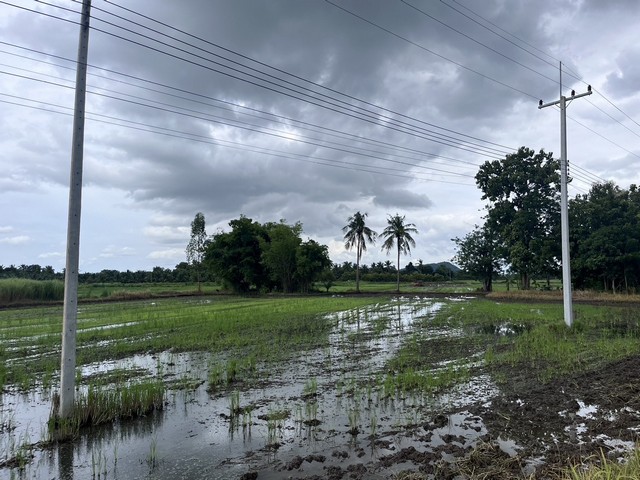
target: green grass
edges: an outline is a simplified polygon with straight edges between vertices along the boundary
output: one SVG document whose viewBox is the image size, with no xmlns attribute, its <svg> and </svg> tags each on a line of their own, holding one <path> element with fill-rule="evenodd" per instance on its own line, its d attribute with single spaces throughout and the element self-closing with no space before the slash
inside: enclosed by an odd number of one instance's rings
<svg viewBox="0 0 640 480">
<path fill-rule="evenodd" d="M 36 281 L 38 280 L 17 279 L 0 279 L 0 305 L 9 305 L 23 303 L 33 301 L 45 302 L 62 300 L 64 295 L 64 285 L 62 281 L 56 280 Z"/>
<path fill-rule="evenodd" d="M 77 365 L 127 357 L 137 353 L 196 351 L 224 352 L 230 358 L 259 358 L 263 360 L 277 360 L 299 349 L 322 345 L 327 342 L 331 323 L 321 315 L 378 302 L 380 298 L 315 297 L 269 298 L 213 297 L 188 297 L 83 305 L 79 306 L 77 339 L 78 343 Z M 0 366 L 0 390 L 10 383 L 28 391 L 45 374 L 59 369 L 62 316 L 62 307 L 0 309 Z M 224 381 L 232 384 L 238 374 L 243 375 L 252 367 L 241 362 L 234 368 L 232 363 L 223 366 Z"/>
<path fill-rule="evenodd" d="M 77 437 L 82 427 L 95 426 L 113 422 L 118 419 L 127 419 L 139 417 L 164 408 L 165 386 L 161 380 L 148 380 L 108 387 L 96 385 L 90 385 L 87 392 L 76 395 L 75 403 L 70 416 L 64 419 L 58 417 L 57 412 L 53 412 L 48 422 L 50 441 L 60 441 Z M 55 405 L 58 400 L 53 400 Z"/>
<path fill-rule="evenodd" d="M 595 460 L 597 464 L 592 464 L 586 468 L 582 465 L 571 466 L 562 477 L 562 480 L 631 480 L 640 478 L 640 449 L 636 448 L 629 456 L 626 462 L 622 463 L 608 459 L 602 452 L 599 458 L 587 459 L 586 463 L 591 463 L 590 460 Z"/>
<path fill-rule="evenodd" d="M 221 285 L 213 282 L 206 282 L 201 284 L 202 292 L 198 292 L 198 287 L 197 283 L 188 282 L 190 283 L 146 283 L 132 284 L 114 283 L 80 284 L 78 287 L 78 297 L 80 300 L 111 299 L 139 299 L 183 295 L 207 295 L 219 293 L 224 290 Z"/>
<path fill-rule="evenodd" d="M 575 321 L 572 328 L 567 328 L 563 321 L 562 304 L 498 303 L 484 298 L 462 304 L 450 304 L 435 317 L 434 324 L 457 326 L 478 337 L 477 344 L 486 346 L 485 360 L 490 367 L 510 366 L 537 375 L 539 380 L 546 381 L 564 374 L 589 370 L 605 363 L 640 353 L 640 310 L 627 307 L 575 305 Z"/>
<path fill-rule="evenodd" d="M 424 282 L 420 285 L 413 282 L 400 282 L 400 291 L 404 294 L 427 293 L 469 293 L 478 290 L 481 286 L 480 282 L 468 280 L 453 281 L 431 282 Z M 396 282 L 372 282 L 360 281 L 360 293 L 387 293 L 394 294 L 396 291 Z M 328 292 L 331 293 L 353 293 L 357 290 L 355 281 L 336 281 Z"/>
</svg>

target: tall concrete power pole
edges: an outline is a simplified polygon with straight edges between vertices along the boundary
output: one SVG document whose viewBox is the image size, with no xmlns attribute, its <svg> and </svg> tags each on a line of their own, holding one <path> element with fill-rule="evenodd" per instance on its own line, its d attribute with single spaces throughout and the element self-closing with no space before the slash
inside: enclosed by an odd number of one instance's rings
<svg viewBox="0 0 640 480">
<path fill-rule="evenodd" d="M 62 419 L 68 417 L 73 410 L 75 393 L 76 344 L 77 316 L 77 304 L 80 227 L 82 184 L 85 110 L 86 82 L 91 0 L 83 0 L 78 48 L 74 114 L 72 142 L 67 239 L 64 297 L 60 384 L 60 404 L 58 414 Z"/>
<path fill-rule="evenodd" d="M 564 319 L 567 326 L 571 327 L 573 323 L 573 315 L 572 294 L 570 261 L 569 238 L 568 203 L 567 185 L 568 179 L 567 143 L 566 124 L 566 117 L 567 99 L 562 93 L 562 63 L 560 63 L 560 99 L 554 102 L 544 103 L 540 99 L 538 108 L 540 109 L 551 106 L 559 105 L 561 116 L 561 232 L 562 254 L 563 286 L 563 297 Z M 576 95 L 573 89 L 569 101 L 592 94 L 591 87 L 589 84 L 587 92 Z"/>
</svg>

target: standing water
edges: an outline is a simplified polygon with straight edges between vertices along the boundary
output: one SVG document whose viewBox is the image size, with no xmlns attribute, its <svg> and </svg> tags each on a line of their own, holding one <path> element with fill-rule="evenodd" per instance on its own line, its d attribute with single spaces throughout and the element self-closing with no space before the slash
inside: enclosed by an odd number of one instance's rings
<svg viewBox="0 0 640 480">
<path fill-rule="evenodd" d="M 435 416 L 444 407 L 469 402 L 466 392 L 473 391 L 476 398 L 487 398 L 494 392 L 489 381 L 476 379 L 443 395 L 432 396 L 391 393 L 385 389 L 386 364 L 414 334 L 457 336 L 462 333 L 448 329 L 428 328 L 429 319 L 443 304 L 431 298 L 398 298 L 389 302 L 328 315 L 327 319 L 332 323 L 328 346 L 291 354 L 275 364 L 257 361 L 255 379 L 236 389 L 209 392 L 206 383 L 213 358 L 211 353 L 197 352 L 138 355 L 121 360 L 82 367 L 83 378 L 107 372 L 128 372 L 163 378 L 169 389 L 164 410 L 139 419 L 83 430 L 79 439 L 52 447 L 40 448 L 38 442 L 45 439 L 50 406 L 49 389 L 40 388 L 27 394 L 5 393 L 0 402 L 0 472 L 0 479 L 24 478 L 35 479 L 158 479 L 175 478 L 206 479 L 237 479 L 249 471 L 259 471 L 259 478 L 285 478 L 302 468 L 306 475 L 322 475 L 330 463 L 339 461 L 342 469 L 372 462 L 414 443 L 414 427 Z M 437 446 L 439 435 L 457 434 L 461 443 L 471 443 L 487 431 L 478 421 L 460 414 L 447 418 L 434 429 L 433 445 Z M 388 474 L 407 466 L 400 463 L 389 467 Z"/>
</svg>

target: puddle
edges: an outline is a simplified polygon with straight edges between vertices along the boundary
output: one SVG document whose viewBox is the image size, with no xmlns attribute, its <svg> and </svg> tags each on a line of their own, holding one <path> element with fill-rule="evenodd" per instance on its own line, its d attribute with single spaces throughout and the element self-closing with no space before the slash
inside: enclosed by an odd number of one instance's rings
<svg viewBox="0 0 640 480">
<path fill-rule="evenodd" d="M 192 391 L 168 390 L 166 409 L 140 420 L 93 429 L 74 442 L 51 450 L 33 450 L 34 459 L 25 466 L 25 478 L 44 479 L 97 478 L 98 472 L 105 478 L 237 478 L 249 469 L 268 469 L 259 478 L 283 478 L 277 471 L 299 456 L 319 455 L 303 461 L 299 468 L 321 475 L 327 464 L 338 459 L 342 468 L 371 461 L 417 442 L 404 431 L 409 426 L 420 426 L 433 412 L 495 394 L 495 389 L 488 378 L 476 378 L 436 398 L 424 396 L 384 397 L 382 388 L 373 385 L 372 379 L 382 375 L 385 364 L 414 330 L 443 306 L 442 302 L 421 298 L 399 298 L 390 302 L 329 315 L 327 319 L 333 323 L 328 347 L 310 350 L 273 365 L 257 365 L 257 376 L 266 380 L 250 384 L 237 393 L 209 394 L 204 383 Z M 138 355 L 120 360 L 86 365 L 81 368 L 82 377 L 98 378 L 111 372 L 130 371 L 151 377 L 160 376 L 167 382 L 187 378 L 201 383 L 207 379 L 212 355 L 202 352 L 180 353 L 164 352 L 156 356 Z M 37 442 L 45 437 L 50 405 L 49 393 L 40 388 L 26 394 L 4 393 L 1 404 L 0 424 L 11 425 L 2 434 L 4 445 L 0 445 L 0 462 L 7 459 L 19 444 Z M 435 448 L 445 435 L 459 437 L 466 445 L 487 432 L 480 423 L 472 428 L 463 413 L 431 432 Z M 232 401 L 238 402 L 243 412 L 234 419 L 229 415 Z M 440 329 L 432 331 L 435 336 L 458 335 L 462 332 Z M 0 478 L 10 478 L 10 469 L 1 468 Z"/>
</svg>

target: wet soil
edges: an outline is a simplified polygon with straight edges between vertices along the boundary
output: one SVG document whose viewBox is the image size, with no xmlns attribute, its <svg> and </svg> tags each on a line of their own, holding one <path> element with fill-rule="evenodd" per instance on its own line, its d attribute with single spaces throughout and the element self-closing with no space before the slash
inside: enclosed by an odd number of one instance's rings
<svg viewBox="0 0 640 480">
<path fill-rule="evenodd" d="M 328 457 L 297 457 L 287 463 L 276 463 L 267 469 L 248 472 L 249 478 L 326 479 L 364 479 L 377 478 L 410 479 L 538 479 L 557 478 L 567 466 L 599 462 L 603 455 L 610 459 L 622 460 L 640 437 L 640 355 L 600 366 L 586 373 L 571 375 L 543 384 L 536 380 L 535 371 L 528 367 L 501 368 L 497 376 L 504 379 L 499 385 L 499 393 L 486 401 L 442 411 L 421 424 L 407 425 L 397 432 L 384 432 L 359 443 L 360 447 L 334 450 Z M 311 462 L 320 463 L 311 469 Z"/>
<path fill-rule="evenodd" d="M 560 469 L 572 464 L 598 461 L 601 453 L 612 459 L 624 457 L 640 436 L 640 356 L 595 366 L 582 373 L 543 383 L 537 380 L 545 366 L 520 365 L 489 370 L 477 361 L 484 348 L 482 336 L 429 322 L 441 304 L 434 300 L 412 298 L 334 315 L 330 346 L 293 355 L 246 384 L 238 383 L 228 388 L 238 392 L 238 410 L 230 410 L 229 392 L 210 392 L 204 383 L 211 360 L 206 353 L 139 355 L 125 361 L 84 367 L 82 377 L 146 370 L 154 377 L 161 364 L 168 387 L 186 389 L 172 392 L 163 413 L 87 435 L 77 441 L 51 449 L 30 449 L 24 478 L 64 480 L 93 477 L 102 467 L 105 478 L 121 479 L 200 478 L 277 480 L 288 479 L 403 479 L 555 479 Z M 398 394 L 389 398 L 380 389 L 367 387 L 394 370 L 398 348 L 410 342 L 419 354 L 415 368 L 440 369 L 460 360 L 471 365 L 469 379 L 452 388 L 426 395 Z M 40 427 L 35 414 L 40 409 L 45 420 L 50 405 L 46 398 L 5 394 L 0 401 L 0 459 L 9 438 L 35 438 Z M 15 464 L 0 464 L 0 480 L 13 478 L 20 471 Z M 482 335 L 506 334 L 493 330 Z M 451 296 L 449 301 L 468 301 Z"/>
</svg>

